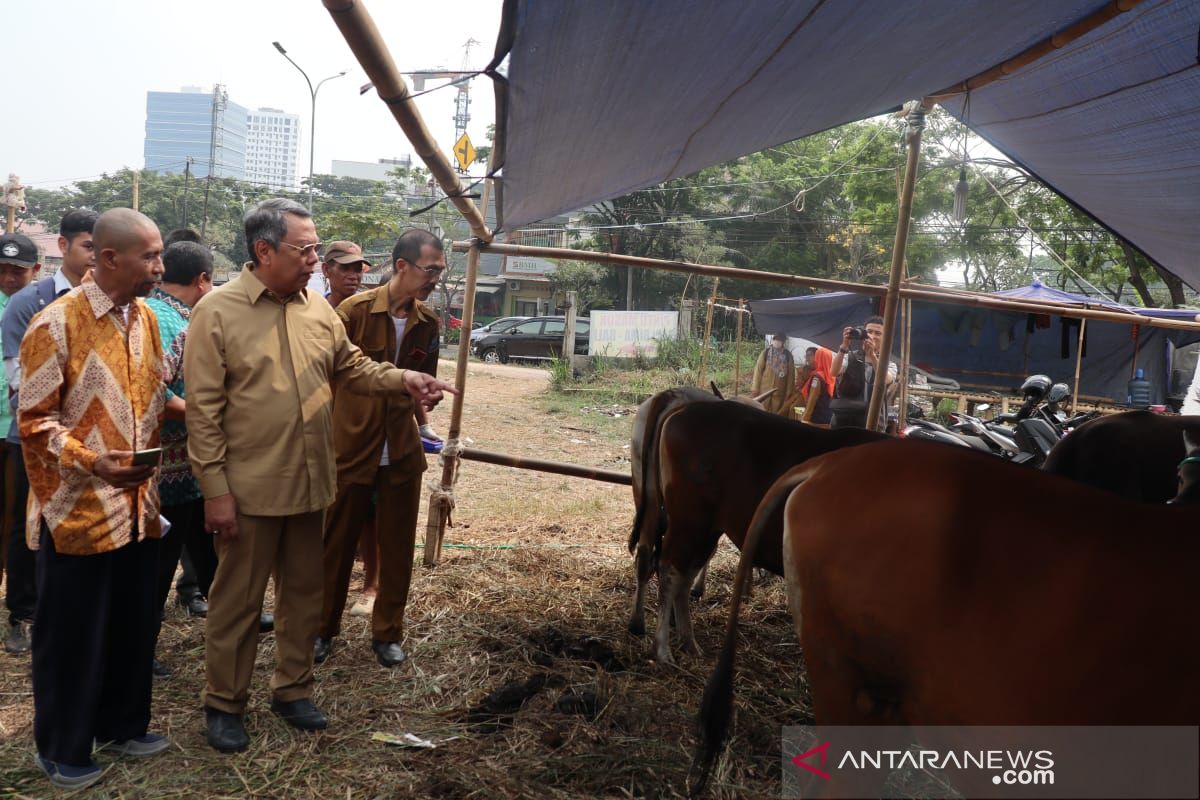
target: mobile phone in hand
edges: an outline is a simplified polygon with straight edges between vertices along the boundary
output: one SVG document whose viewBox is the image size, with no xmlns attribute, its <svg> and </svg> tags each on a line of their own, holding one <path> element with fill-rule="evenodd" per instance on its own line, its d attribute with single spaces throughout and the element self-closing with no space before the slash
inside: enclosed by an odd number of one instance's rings
<svg viewBox="0 0 1200 800">
<path fill-rule="evenodd" d="M 152 448 L 154 449 L 140 450 L 134 452 L 131 463 L 134 466 L 141 466 L 146 465 L 153 466 L 157 466 L 161 458 L 162 451 L 161 448 Z"/>
</svg>

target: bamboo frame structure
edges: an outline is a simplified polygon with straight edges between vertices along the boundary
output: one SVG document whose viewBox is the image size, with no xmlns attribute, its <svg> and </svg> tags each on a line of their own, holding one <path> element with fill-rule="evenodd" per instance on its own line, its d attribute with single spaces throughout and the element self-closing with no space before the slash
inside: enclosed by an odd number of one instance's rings
<svg viewBox="0 0 1200 800">
<path fill-rule="evenodd" d="M 735 369 L 734 392 L 734 397 L 739 396 L 740 392 L 741 364 L 741 360 L 743 336 L 743 320 L 744 300 L 739 298 L 738 303 L 738 314 L 736 330 Z"/>
<path fill-rule="evenodd" d="M 1172 329 L 1197 330 L 1200 324 L 1032 301 L 1020 301 L 900 284 L 898 265 L 903 265 L 903 245 L 907 239 L 907 211 L 901 211 L 893 255 L 893 263 L 887 287 L 714 265 L 702 265 L 608 253 L 496 243 L 480 209 L 471 201 L 453 168 L 433 140 L 370 15 L 360 0 L 321 0 L 346 41 L 425 165 L 472 229 L 473 241 L 453 243 L 454 252 L 469 252 L 467 283 L 464 294 L 463 329 L 470 330 L 480 252 L 597 262 L 739 280 L 748 280 L 885 297 L 885 328 L 882 352 L 890 354 L 897 303 L 903 299 L 909 312 L 914 300 L 1108 321 Z M 442 482 L 432 497 L 429 531 L 437 531 L 433 547 L 426 546 L 426 563 L 440 551 L 441 532 L 453 503 L 452 491 L 459 457 L 508 465 L 623 483 L 623 474 L 553 462 L 460 450 L 458 446 L 465 389 L 469 336 L 460 340 L 455 380 L 459 394 L 454 397 L 447 452 L 443 456 Z M 1102 9 L 998 65 L 921 100 L 921 108 L 930 108 L 941 98 L 968 92 L 1016 71 L 1088 33 L 1114 17 L 1139 5 L 1142 0 L 1113 0 Z M 906 182 L 915 180 L 920 135 L 910 148 Z M 882 396 L 877 386 L 870 413 L 878 414 Z M 505 133 L 501 125 L 493 153 L 500 149 Z M 906 315 L 906 338 L 911 335 L 911 313 Z M 484 188 L 482 204 L 485 209 L 491 181 Z M 439 516 L 434 526 L 435 507 Z"/>
<path fill-rule="evenodd" d="M 460 458 L 485 463 L 583 478 L 622 485 L 632 485 L 632 476 L 627 473 L 548 460 L 530 458 L 474 449 L 465 449 L 460 454 Z"/>
<path fill-rule="evenodd" d="M 902 301 L 902 321 L 903 331 L 901 349 L 901 360 L 899 373 L 900 387 L 898 400 L 900 424 L 902 428 L 907 422 L 909 388 L 909 370 L 911 363 L 912 300 L 905 298 Z"/>
<path fill-rule="evenodd" d="M 704 387 L 706 378 L 708 353 L 714 312 L 714 305 L 718 290 L 720 278 L 714 280 L 711 296 L 707 302 L 706 319 L 701 351 L 701 362 L 697 378 L 697 387 Z"/>
</svg>

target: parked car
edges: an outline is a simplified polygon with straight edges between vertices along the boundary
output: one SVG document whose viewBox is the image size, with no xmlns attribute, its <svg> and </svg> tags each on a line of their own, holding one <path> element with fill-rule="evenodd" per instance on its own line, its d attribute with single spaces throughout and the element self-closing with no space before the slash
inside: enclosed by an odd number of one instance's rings
<svg viewBox="0 0 1200 800">
<path fill-rule="evenodd" d="M 566 317 L 561 316 L 532 317 L 514 325 L 502 333 L 492 333 L 479 340 L 475 346 L 475 352 L 483 361 L 491 363 L 506 363 L 511 360 L 552 360 L 560 357 Z M 590 322 L 588 318 L 577 318 L 576 323 L 575 354 L 584 356 L 588 350 Z"/>
<path fill-rule="evenodd" d="M 506 331 L 516 324 L 530 318 L 527 316 L 510 316 L 499 318 L 488 323 L 473 329 L 470 335 L 470 339 L 473 351 L 477 342 L 481 339 L 492 333 L 501 333 Z"/>
</svg>

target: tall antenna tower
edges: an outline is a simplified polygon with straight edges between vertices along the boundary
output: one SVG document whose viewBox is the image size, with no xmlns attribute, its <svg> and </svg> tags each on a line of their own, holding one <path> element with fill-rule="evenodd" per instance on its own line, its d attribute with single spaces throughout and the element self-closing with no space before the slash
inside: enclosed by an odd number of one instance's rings
<svg viewBox="0 0 1200 800">
<path fill-rule="evenodd" d="M 482 43 L 472 38 L 464 44 L 464 56 L 460 70 L 433 69 L 402 73 L 412 78 L 413 88 L 416 92 L 424 91 L 426 81 L 436 79 L 449 79 L 450 84 L 457 87 L 454 118 L 456 140 L 466 132 L 470 119 L 470 81 L 477 74 L 469 69 L 470 49 Z"/>
</svg>

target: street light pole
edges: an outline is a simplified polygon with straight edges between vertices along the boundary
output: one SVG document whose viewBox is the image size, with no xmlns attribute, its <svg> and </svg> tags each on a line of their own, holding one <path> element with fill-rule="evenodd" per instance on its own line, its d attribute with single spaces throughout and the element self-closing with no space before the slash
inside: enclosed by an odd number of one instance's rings
<svg viewBox="0 0 1200 800">
<path fill-rule="evenodd" d="M 302 74 L 310 91 L 311 101 L 310 132 L 310 156 L 308 197 L 308 209 L 311 214 L 313 207 L 313 180 L 315 149 L 315 107 L 317 92 L 326 81 L 346 75 L 348 71 L 344 70 L 334 75 L 328 76 L 317 83 L 315 87 L 303 69 L 289 56 L 280 42 L 276 41 L 272 43 L 275 48 L 286 59 Z"/>
</svg>

